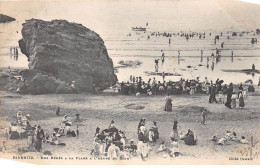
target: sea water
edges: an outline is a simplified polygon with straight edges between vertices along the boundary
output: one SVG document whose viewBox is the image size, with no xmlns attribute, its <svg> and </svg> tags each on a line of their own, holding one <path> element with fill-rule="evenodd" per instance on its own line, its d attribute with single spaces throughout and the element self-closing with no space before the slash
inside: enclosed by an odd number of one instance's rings
<svg viewBox="0 0 260 168">
<path fill-rule="evenodd" d="M 250 69 L 253 63 L 259 70 L 260 56 L 259 44 L 251 44 L 251 38 L 254 37 L 260 40 L 259 35 L 255 35 L 255 29 L 260 27 L 260 6 L 231 0 L 196 0 L 192 1 L 188 0 L 156 1 L 120 1 L 100 1 L 96 2 L 90 1 L 78 2 L 0 2 L 0 8 L 2 13 L 13 17 L 18 21 L 2 24 L 0 24 L 0 67 L 24 68 L 28 68 L 28 64 L 27 57 L 22 54 L 19 49 L 19 56 L 17 61 L 10 57 L 10 46 L 18 46 L 18 40 L 22 38 L 21 32 L 22 26 L 26 19 L 36 18 L 49 21 L 55 19 L 65 19 L 71 22 L 81 23 L 83 25 L 98 33 L 104 41 L 109 55 L 113 60 L 114 66 L 118 66 L 119 61 L 137 60 L 142 62 L 142 66 L 119 68 L 116 74 L 119 81 L 128 81 L 130 75 L 137 76 L 142 76 L 144 80 L 155 77 L 158 80 L 162 80 L 162 76 L 148 76 L 145 72 L 155 72 L 155 67 L 154 60 L 161 58 L 162 52 L 165 52 L 165 63 L 159 62 L 158 72 L 165 72 L 178 73 L 182 76 L 166 76 L 166 80 L 179 80 L 179 78 L 194 79 L 198 77 L 202 80 L 206 77 L 213 81 L 218 78 L 222 79 L 227 83 L 231 82 L 236 83 L 244 82 L 249 79 L 253 80 L 254 84 L 258 84 L 259 74 L 248 74 L 237 72 L 225 72 L 222 70 L 233 70 Z M 188 40 L 183 37 L 177 36 L 172 36 L 170 46 L 168 42 L 170 38 L 151 36 L 149 32 L 158 32 L 177 33 L 182 31 L 188 33 L 192 31 L 206 34 L 205 38 L 199 39 L 197 36 Z M 211 57 L 211 53 L 215 53 L 215 48 L 221 49 L 220 44 L 224 41 L 224 47 L 221 51 L 221 60 L 217 62 L 215 57 Z M 131 27 L 147 27 L 147 32 L 136 32 L 131 30 Z M 242 36 L 233 37 L 231 32 L 241 32 L 248 31 Z M 221 32 L 224 34 L 214 45 L 214 37 Z M 231 57 L 231 51 L 234 51 L 234 58 Z M 203 57 L 201 58 L 200 50 L 203 50 Z M 180 51 L 180 56 L 178 60 L 178 51 Z M 149 34 L 151 39 L 147 40 Z"/>
</svg>

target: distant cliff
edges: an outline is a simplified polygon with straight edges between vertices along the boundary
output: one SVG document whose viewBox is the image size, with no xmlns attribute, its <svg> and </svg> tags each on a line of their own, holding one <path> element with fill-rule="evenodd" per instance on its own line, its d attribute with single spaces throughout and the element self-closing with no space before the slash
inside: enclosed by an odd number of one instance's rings
<svg viewBox="0 0 260 168">
<path fill-rule="evenodd" d="M 16 19 L 2 14 L 0 14 L 0 23 L 5 23 L 15 21 Z"/>
<path fill-rule="evenodd" d="M 83 91 L 89 92 L 93 91 L 93 85 L 97 86 L 102 90 L 107 88 L 107 87 L 116 83 L 117 79 L 116 75 L 114 73 L 113 63 L 107 52 L 104 42 L 98 34 L 88 29 L 80 24 L 70 23 L 65 20 L 54 20 L 49 22 L 41 20 L 32 19 L 23 24 L 22 33 L 22 39 L 18 41 L 21 51 L 28 57 L 29 63 L 29 69 L 21 71 L 21 74 L 24 80 L 26 93 L 36 94 L 55 93 L 67 93 L 71 92 L 70 83 L 74 80 L 79 93 Z"/>
</svg>

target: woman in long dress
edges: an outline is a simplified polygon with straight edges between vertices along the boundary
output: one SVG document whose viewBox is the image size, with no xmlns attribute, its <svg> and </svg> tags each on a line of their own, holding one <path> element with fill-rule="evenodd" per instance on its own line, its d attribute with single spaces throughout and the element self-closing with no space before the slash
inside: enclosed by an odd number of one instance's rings
<svg viewBox="0 0 260 168">
<path fill-rule="evenodd" d="M 242 92 L 240 92 L 238 98 L 239 96 L 239 108 L 243 108 L 245 105 L 243 96 Z"/>
<path fill-rule="evenodd" d="M 137 152 L 139 153 L 142 160 L 146 160 L 148 157 L 148 155 L 150 148 L 147 142 L 149 141 L 149 139 L 146 135 L 146 128 L 143 126 L 140 127 L 140 132 L 138 137 L 139 141 L 137 145 Z"/>
<path fill-rule="evenodd" d="M 227 90 L 227 100 L 225 104 L 226 107 L 231 108 L 231 101 L 233 90 L 233 85 L 234 84 L 230 83 L 229 88 Z"/>
<path fill-rule="evenodd" d="M 192 85 L 190 88 L 190 95 L 196 94 L 195 93 L 195 86 Z"/>
<path fill-rule="evenodd" d="M 178 123 L 175 119 L 173 126 L 173 132 L 171 136 L 171 140 L 174 141 L 175 140 L 179 140 L 178 129 Z"/>
<path fill-rule="evenodd" d="M 167 96 L 165 100 L 166 100 L 165 105 L 164 111 L 172 111 L 172 100 L 170 96 Z"/>
<path fill-rule="evenodd" d="M 236 103 L 237 95 L 233 92 L 231 99 L 231 106 L 232 108 L 236 108 Z"/>
</svg>

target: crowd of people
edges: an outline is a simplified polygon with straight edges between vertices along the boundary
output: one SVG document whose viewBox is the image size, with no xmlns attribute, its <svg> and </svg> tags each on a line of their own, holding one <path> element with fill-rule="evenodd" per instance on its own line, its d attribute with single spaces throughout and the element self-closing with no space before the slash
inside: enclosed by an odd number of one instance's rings
<svg viewBox="0 0 260 168">
<path fill-rule="evenodd" d="M 165 107 L 164 111 L 172 111 L 172 100 L 170 96 L 171 95 L 189 94 L 192 95 L 198 93 L 205 94 L 209 94 L 209 103 L 213 103 L 213 102 L 221 104 L 225 104 L 228 108 L 243 108 L 245 105 L 244 99 L 248 98 L 246 93 L 255 91 L 251 81 L 250 81 L 247 89 L 243 87 L 242 83 L 238 86 L 233 86 L 232 82 L 229 85 L 225 84 L 223 80 L 218 79 L 214 82 L 207 79 L 207 76 L 202 82 L 198 76 L 195 80 L 186 80 L 182 78 L 176 82 L 170 81 L 166 82 L 163 77 L 163 82 L 157 81 L 154 77 L 153 80 L 149 79 L 148 82 L 144 82 L 141 77 L 130 76 L 130 80 L 126 83 L 122 82 L 118 89 L 122 94 L 127 95 L 137 95 L 135 96 L 144 95 L 150 95 L 148 96 L 157 95 L 167 95 L 166 100 Z"/>
<path fill-rule="evenodd" d="M 222 137 L 219 138 L 215 135 L 210 138 L 210 140 L 214 142 L 215 144 L 220 145 L 224 145 L 228 143 L 228 141 L 231 141 L 243 144 L 248 144 L 250 143 L 246 140 L 245 136 L 241 136 L 241 138 L 239 138 L 237 137 L 237 133 L 235 132 L 232 133 L 231 131 L 227 130 L 226 135 Z"/>
<path fill-rule="evenodd" d="M 73 127 L 73 123 L 69 120 L 67 115 L 64 115 L 64 116 L 61 121 L 59 127 L 53 128 L 53 132 L 54 133 L 50 134 L 44 131 L 40 125 L 36 125 L 32 126 L 31 121 L 31 116 L 28 114 L 24 116 L 20 110 L 19 110 L 16 115 L 16 120 L 13 121 L 10 126 L 9 129 L 10 130 L 6 129 L 5 136 L 5 144 L 8 139 L 12 140 L 23 139 L 27 139 L 27 146 L 26 150 L 31 151 L 43 152 L 42 151 L 42 143 L 44 143 L 52 145 L 58 145 L 65 146 L 66 144 L 62 142 L 60 138 L 63 136 L 68 137 L 74 137 L 79 136 L 79 131 L 78 126 L 74 131 Z M 80 119 L 79 114 L 76 114 L 76 117 L 75 122 L 79 121 Z M 56 111 L 56 115 L 59 116 L 60 114 L 60 106 Z"/>
<path fill-rule="evenodd" d="M 153 121 L 150 129 L 147 129 L 146 124 L 146 119 L 142 118 L 139 122 L 137 127 L 137 131 L 138 143 L 136 144 L 133 142 L 136 140 L 132 139 L 128 140 L 125 135 L 123 131 L 116 128 L 114 120 L 112 120 L 108 128 L 101 131 L 99 127 L 96 128 L 96 132 L 94 137 L 94 141 L 93 148 L 91 154 L 96 157 L 101 156 L 105 156 L 113 160 L 122 159 L 128 158 L 139 157 L 143 160 L 147 160 L 152 150 L 155 155 L 167 155 L 170 157 L 178 157 L 181 153 L 179 149 L 179 141 L 183 140 L 185 145 L 196 145 L 198 141 L 196 135 L 189 128 L 186 134 L 180 134 L 179 136 L 178 129 L 178 122 L 174 121 L 173 127 L 173 131 L 169 137 L 171 141 L 170 146 L 167 146 L 164 141 L 165 140 L 160 139 L 158 127 L 156 121 Z"/>
<path fill-rule="evenodd" d="M 94 146 L 91 154 L 97 157 L 100 156 L 105 156 L 113 160 L 129 158 L 138 157 L 145 161 L 149 158 L 150 154 L 152 155 L 166 157 L 178 157 L 183 154 L 180 145 L 180 143 L 190 146 L 197 145 L 198 143 L 198 138 L 196 134 L 190 129 L 187 130 L 187 133 L 183 134 L 182 132 L 178 130 L 178 121 L 175 120 L 173 123 L 172 132 L 169 137 L 171 142 L 167 145 L 164 140 L 160 139 L 158 126 L 156 121 L 154 121 L 150 129 L 146 129 L 146 119 L 142 118 L 138 123 L 137 132 L 138 142 L 139 143 L 135 144 L 133 139 L 129 140 L 126 137 L 124 132 L 117 129 L 113 120 L 111 122 L 108 128 L 101 131 L 99 127 L 96 128 L 96 132 L 94 138 Z M 228 141 L 232 141 L 243 144 L 246 144 L 250 143 L 246 140 L 245 136 L 241 136 L 241 138 L 237 138 L 237 134 L 234 132 L 227 131 L 226 135 L 222 137 L 213 136 L 209 139 L 217 145 L 225 145 Z"/>
<path fill-rule="evenodd" d="M 179 125 L 178 121 L 174 120 L 171 133 L 169 135 L 170 144 L 165 142 L 164 138 L 160 138 L 159 128 L 156 121 L 153 121 L 151 127 L 147 129 L 146 118 L 141 118 L 137 126 L 137 144 L 135 140 L 126 138 L 125 132 L 117 128 L 114 120 L 112 120 L 107 128 L 102 130 L 97 126 L 94 137 L 93 149 L 92 149 L 90 154 L 94 157 L 104 156 L 112 160 L 139 158 L 145 161 L 149 158 L 150 154 L 155 156 L 170 157 L 174 158 L 182 156 L 183 152 L 182 152 L 180 143 L 190 146 L 198 144 L 198 136 L 189 128 L 185 134 L 178 130 Z M 43 152 L 42 143 L 65 146 L 66 144 L 61 142 L 60 137 L 64 136 L 69 137 L 75 137 L 79 135 L 78 126 L 77 131 L 71 130 L 72 123 L 65 114 L 62 119 L 59 128 L 53 128 L 54 131 L 51 136 L 43 130 L 40 125 L 31 126 L 31 116 L 28 114 L 23 116 L 21 111 L 18 111 L 16 117 L 16 121 L 13 121 L 8 132 L 7 128 L 4 138 L 2 150 L 6 150 L 6 141 L 20 139 L 27 138 L 27 150 L 33 152 Z M 248 142 L 243 135 L 239 140 L 236 133 L 228 131 L 224 137 L 213 136 L 209 139 L 217 145 L 225 145 L 227 141 L 234 141 L 243 144 L 248 144 Z M 60 116 L 60 108 L 58 108 L 55 115 Z M 75 122 L 80 119 L 77 113 Z M 204 117 L 202 123 L 205 122 Z"/>
</svg>

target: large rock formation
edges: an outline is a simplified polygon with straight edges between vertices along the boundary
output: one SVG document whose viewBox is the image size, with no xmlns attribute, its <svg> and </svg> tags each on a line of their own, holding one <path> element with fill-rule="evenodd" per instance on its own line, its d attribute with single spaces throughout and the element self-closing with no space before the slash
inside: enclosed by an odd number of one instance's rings
<svg viewBox="0 0 260 168">
<path fill-rule="evenodd" d="M 1 14 L 0 15 L 0 23 L 5 23 L 13 21 L 17 20 L 16 19 L 9 16 L 8 16 Z"/>
<path fill-rule="evenodd" d="M 104 42 L 98 34 L 88 29 L 80 24 L 73 23 L 63 20 L 54 20 L 50 22 L 34 19 L 25 21 L 27 22 L 23 24 L 22 33 L 23 38 L 19 40 L 19 44 L 22 53 L 23 53 L 28 57 L 29 65 L 29 70 L 22 71 L 21 74 L 24 78 L 27 92 L 33 94 L 56 93 L 66 93 L 71 92 L 70 82 L 75 81 L 78 92 L 84 91 L 91 92 L 94 84 L 102 90 L 116 83 L 117 79 L 116 75 L 114 73 L 113 63 L 107 52 Z"/>
</svg>

